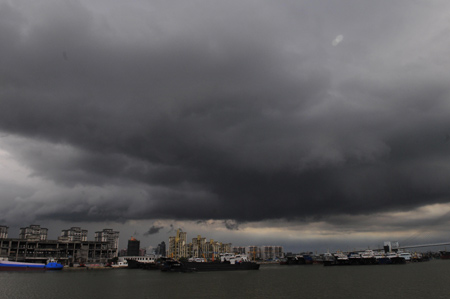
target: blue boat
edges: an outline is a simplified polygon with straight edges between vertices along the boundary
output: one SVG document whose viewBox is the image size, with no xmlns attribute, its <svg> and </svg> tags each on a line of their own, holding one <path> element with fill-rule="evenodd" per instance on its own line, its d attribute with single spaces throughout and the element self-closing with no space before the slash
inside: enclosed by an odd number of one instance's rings
<svg viewBox="0 0 450 299">
<path fill-rule="evenodd" d="M 8 261 L 0 260 L 0 271 L 21 271 L 42 270 L 59 270 L 63 269 L 63 265 L 52 261 L 46 264 L 44 263 L 34 263 L 20 262 Z"/>
</svg>

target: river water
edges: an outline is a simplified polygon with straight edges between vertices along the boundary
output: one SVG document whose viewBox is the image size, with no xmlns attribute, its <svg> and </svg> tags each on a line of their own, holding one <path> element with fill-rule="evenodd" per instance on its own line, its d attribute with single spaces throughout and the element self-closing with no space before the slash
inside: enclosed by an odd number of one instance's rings
<svg viewBox="0 0 450 299">
<path fill-rule="evenodd" d="M 250 271 L 195 273 L 166 273 L 157 271 L 134 269 L 86 270 L 64 270 L 57 272 L 0 272 L 0 298 L 44 298 L 48 299 L 97 298 L 245 298 L 416 298 L 450 298 L 450 260 L 433 260 L 428 262 L 399 265 L 357 266 L 326 267 L 318 265 L 300 265 L 294 266 L 264 265 L 257 271 Z"/>
</svg>

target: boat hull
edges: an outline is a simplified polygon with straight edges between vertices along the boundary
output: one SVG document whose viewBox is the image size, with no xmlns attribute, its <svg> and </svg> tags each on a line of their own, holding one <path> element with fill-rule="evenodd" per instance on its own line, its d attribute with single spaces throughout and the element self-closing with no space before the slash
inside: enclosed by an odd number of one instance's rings
<svg viewBox="0 0 450 299">
<path fill-rule="evenodd" d="M 128 266 L 126 266 L 130 269 L 136 269 L 155 270 L 159 270 L 160 268 L 160 264 L 158 263 L 145 263 L 134 260 L 127 260 Z"/>
<path fill-rule="evenodd" d="M 46 264 L 40 263 L 27 263 L 19 262 L 1 261 L 0 264 L 0 271 L 36 271 L 55 270 L 59 270 L 63 269 L 63 265 L 62 265 L 58 263 L 50 263 Z"/>
<path fill-rule="evenodd" d="M 0 271 L 44 271 L 46 270 L 45 267 L 26 267 L 8 266 L 0 265 Z"/>
<path fill-rule="evenodd" d="M 259 264 L 252 262 L 243 262 L 232 264 L 228 263 L 212 262 L 182 262 L 174 262 L 170 263 L 166 263 L 161 270 L 167 272 L 202 272 L 223 271 L 258 270 L 260 266 Z"/>
<path fill-rule="evenodd" d="M 183 266 L 193 270 L 196 271 L 225 271 L 248 270 L 258 270 L 260 266 L 259 264 L 251 262 L 242 262 L 233 264 L 227 263 L 219 263 L 209 262 L 203 263 L 189 262 L 185 262 L 187 263 L 183 263 Z"/>
</svg>

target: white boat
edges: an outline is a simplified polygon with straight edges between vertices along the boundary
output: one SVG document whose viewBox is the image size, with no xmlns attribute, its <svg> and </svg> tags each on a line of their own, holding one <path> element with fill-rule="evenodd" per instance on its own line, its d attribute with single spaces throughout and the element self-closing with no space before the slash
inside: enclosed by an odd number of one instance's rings
<svg viewBox="0 0 450 299">
<path fill-rule="evenodd" d="M 387 254 L 386 252 L 386 257 L 390 259 L 394 258 L 398 258 L 400 256 L 395 252 L 388 252 Z"/>
<path fill-rule="evenodd" d="M 251 261 L 249 260 L 247 255 L 236 254 L 232 253 L 223 253 L 221 254 L 220 255 L 220 260 L 223 264 L 223 262 L 228 262 L 231 264 L 233 264 L 243 262 L 247 262 Z"/>
<path fill-rule="evenodd" d="M 331 254 L 328 250 L 327 252 L 323 254 L 323 261 L 334 261 L 335 259 L 333 255 L 334 254 Z"/>
<path fill-rule="evenodd" d="M 334 258 L 335 257 L 337 261 L 347 261 L 349 260 L 348 256 L 342 253 L 342 252 L 338 252 L 334 254 Z"/>
<path fill-rule="evenodd" d="M 362 258 L 365 259 L 371 259 L 375 257 L 374 251 L 372 250 L 365 250 L 361 255 Z"/>
<path fill-rule="evenodd" d="M 376 252 L 375 251 L 374 256 L 377 260 L 381 259 L 386 258 L 386 255 L 382 252 Z"/>
<path fill-rule="evenodd" d="M 407 260 L 407 262 L 410 261 L 411 261 L 412 256 L 410 252 L 398 252 L 398 256 L 404 258 L 406 262 Z"/>
</svg>

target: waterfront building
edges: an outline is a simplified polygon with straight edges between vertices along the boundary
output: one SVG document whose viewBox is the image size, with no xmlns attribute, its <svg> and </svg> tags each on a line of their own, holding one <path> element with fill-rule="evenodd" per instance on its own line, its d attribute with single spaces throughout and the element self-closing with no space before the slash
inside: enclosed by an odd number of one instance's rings
<svg viewBox="0 0 450 299">
<path fill-rule="evenodd" d="M 231 243 L 224 243 L 216 241 L 212 239 L 208 242 L 205 238 L 199 235 L 195 238 L 193 238 L 191 243 L 187 244 L 186 240 L 187 238 L 186 232 L 182 232 L 178 229 L 177 235 L 169 238 L 169 245 L 168 256 L 178 259 L 182 257 L 187 258 L 195 257 L 193 258 L 205 258 L 210 260 L 214 260 L 221 253 L 231 253 Z"/>
<path fill-rule="evenodd" d="M 244 247 L 233 247 L 232 250 L 233 253 L 238 254 L 246 254 L 246 248 Z"/>
<path fill-rule="evenodd" d="M 209 243 L 208 250 L 207 258 L 213 260 L 218 258 L 221 253 L 231 253 L 231 243 L 224 243 L 216 241 L 215 241 L 211 239 Z"/>
<path fill-rule="evenodd" d="M 247 246 L 246 252 L 250 259 L 253 260 L 261 259 L 261 248 L 258 246 Z"/>
<path fill-rule="evenodd" d="M 66 230 L 62 230 L 60 235 L 62 236 L 58 237 L 58 241 L 64 242 L 73 241 L 87 241 L 87 235 L 88 231 L 87 230 L 83 230 L 79 227 L 73 227 L 71 228 Z"/>
<path fill-rule="evenodd" d="M 49 259 L 56 259 L 61 263 L 67 265 L 75 263 L 105 263 L 117 255 L 116 251 L 110 249 L 108 242 L 80 241 L 69 241 L 45 240 L 43 241 L 37 240 L 15 239 L 7 238 L 5 239 L 0 239 L 0 257 L 6 258 L 11 261 L 28 262 L 45 262 Z"/>
<path fill-rule="evenodd" d="M 157 247 L 155 251 L 155 254 L 164 257 L 166 256 L 166 244 L 163 240 Z"/>
<path fill-rule="evenodd" d="M 193 245 L 192 243 L 188 243 L 187 245 L 186 243 L 186 253 L 185 257 L 192 257 L 193 255 Z"/>
<path fill-rule="evenodd" d="M 147 250 L 144 248 L 140 248 L 139 251 L 139 256 L 146 256 L 147 254 Z"/>
<path fill-rule="evenodd" d="M 132 237 L 130 238 L 132 239 L 128 240 L 127 255 L 128 256 L 140 256 L 140 241 L 134 238 L 134 237 Z"/>
<path fill-rule="evenodd" d="M 219 253 L 230 253 L 232 248 L 232 243 L 225 243 L 219 242 Z"/>
<path fill-rule="evenodd" d="M 278 258 L 282 258 L 283 256 L 283 247 L 281 246 L 262 246 L 261 251 L 261 258 L 264 260 L 274 260 Z"/>
<path fill-rule="evenodd" d="M 6 226 L 0 226 L 0 239 L 3 239 L 8 238 L 8 227 Z"/>
<path fill-rule="evenodd" d="M 284 249 L 283 247 L 278 245 L 279 246 L 274 246 L 274 254 L 276 258 L 284 258 Z"/>
<path fill-rule="evenodd" d="M 87 231 L 77 227 L 62 231 L 62 235 L 56 240 L 48 240 L 47 237 L 48 230 L 37 225 L 30 225 L 30 227 L 20 228 L 19 238 L 8 238 L 7 231 L 8 227 L 4 226 L 0 226 L 0 257 L 5 258 L 11 261 L 28 262 L 46 262 L 50 259 L 55 259 L 59 262 L 66 265 L 77 263 L 106 263 L 111 259 L 117 256 L 117 247 L 111 246 L 113 240 L 117 245 L 119 232 L 115 232 L 108 230 L 103 234 L 99 234 L 97 241 L 87 241 Z"/>
<path fill-rule="evenodd" d="M 103 231 L 101 231 L 95 232 L 95 241 L 98 242 L 106 242 L 108 245 L 111 252 L 111 253 L 115 253 L 115 257 L 119 256 L 118 255 L 119 241 L 119 233 L 118 231 L 114 231 L 111 229 L 103 229 Z"/>
<path fill-rule="evenodd" d="M 48 229 L 46 228 L 41 228 L 40 225 L 30 225 L 29 227 L 21 228 L 20 229 L 19 239 L 23 240 L 32 241 L 43 241 L 47 240 Z"/>
<path fill-rule="evenodd" d="M 198 235 L 197 238 L 193 238 L 191 244 L 189 244 L 191 248 L 190 252 L 189 257 L 200 258 L 214 259 L 219 256 L 220 253 L 231 253 L 231 243 L 225 243 L 214 241 L 212 238 L 208 243 L 205 238 Z"/>
<path fill-rule="evenodd" d="M 190 257 L 199 258 L 206 258 L 205 254 L 208 255 L 208 248 L 206 238 L 203 237 L 203 238 L 199 235 L 198 234 L 197 238 L 194 238 L 193 237 L 191 245 L 192 244 L 190 252 Z"/>
<path fill-rule="evenodd" d="M 169 249 L 168 251 L 169 257 L 177 259 L 184 257 L 188 257 L 187 254 L 187 241 L 186 243 L 187 238 L 187 234 L 186 232 L 182 232 L 181 229 L 177 229 L 176 236 L 173 236 L 169 237 Z"/>
</svg>

